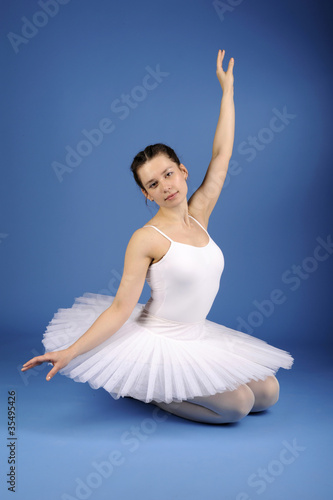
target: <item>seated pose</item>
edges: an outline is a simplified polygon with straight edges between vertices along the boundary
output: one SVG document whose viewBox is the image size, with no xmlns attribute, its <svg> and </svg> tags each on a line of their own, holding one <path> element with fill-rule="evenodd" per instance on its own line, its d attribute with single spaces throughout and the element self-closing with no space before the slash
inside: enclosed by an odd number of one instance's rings
<svg viewBox="0 0 333 500">
<path fill-rule="evenodd" d="M 219 424 L 239 421 L 250 412 L 258 412 L 273 406 L 279 398 L 279 384 L 275 376 L 280 367 L 290 369 L 294 360 L 289 353 L 252 336 L 213 322 L 206 318 L 217 294 L 224 265 L 224 254 L 207 232 L 209 218 L 221 192 L 232 153 L 234 139 L 235 113 L 233 97 L 233 75 L 234 59 L 230 59 L 226 73 L 222 67 L 225 51 L 218 50 L 216 74 L 222 88 L 221 108 L 213 143 L 212 157 L 203 181 L 191 197 L 187 201 L 187 184 L 188 170 L 179 160 L 173 149 L 163 144 L 150 145 L 136 155 L 131 166 L 135 180 L 146 198 L 156 203 L 159 208 L 155 216 L 132 234 L 126 250 L 122 279 L 115 296 L 87 293 L 77 299 L 71 308 L 58 310 L 47 328 L 42 341 L 45 348 L 45 354 L 32 358 L 23 365 L 22 372 L 46 361 L 54 366 L 45 377 L 48 381 L 58 372 L 80 382 L 87 382 L 95 389 L 102 387 L 115 399 L 129 397 L 151 404 L 180 417 L 199 422 Z M 151 289 L 151 296 L 146 304 L 138 303 L 146 279 Z"/>
</svg>

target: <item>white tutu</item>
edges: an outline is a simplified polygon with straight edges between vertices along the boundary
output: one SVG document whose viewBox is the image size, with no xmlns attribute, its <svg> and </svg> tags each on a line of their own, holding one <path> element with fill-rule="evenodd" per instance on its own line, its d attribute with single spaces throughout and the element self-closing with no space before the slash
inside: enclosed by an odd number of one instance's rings
<svg viewBox="0 0 333 500">
<path fill-rule="evenodd" d="M 147 403 L 153 400 L 157 402 L 178 402 L 200 396 L 206 396 L 234 389 L 252 380 L 264 380 L 269 376 L 274 375 L 280 367 L 290 369 L 293 363 L 293 358 L 289 353 L 273 346 L 262 340 L 205 319 L 194 323 L 173 321 L 158 317 L 146 312 L 143 304 L 138 303 L 126 323 L 107 340 L 95 348 L 76 357 L 58 373 L 68 376 L 77 382 L 88 382 L 93 389 L 104 388 L 115 399 L 126 396 L 130 396 Z M 113 296 L 85 292 L 82 297 L 78 297 L 71 308 L 60 308 L 47 327 L 42 341 L 46 352 L 64 349 L 73 344 L 94 322 L 101 313 L 113 303 Z"/>
</svg>

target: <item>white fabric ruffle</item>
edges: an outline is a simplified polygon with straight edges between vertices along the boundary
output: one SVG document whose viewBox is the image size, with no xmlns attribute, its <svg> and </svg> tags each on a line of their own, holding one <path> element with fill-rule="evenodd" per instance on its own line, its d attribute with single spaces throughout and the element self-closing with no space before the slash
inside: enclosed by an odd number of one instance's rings
<svg viewBox="0 0 333 500">
<path fill-rule="evenodd" d="M 273 346 L 262 340 L 205 319 L 195 323 L 182 323 L 159 318 L 145 312 L 143 304 L 138 303 L 126 323 L 107 340 L 95 348 L 75 358 L 58 373 L 68 376 L 77 382 L 88 382 L 93 389 L 104 388 L 115 399 L 126 396 L 130 396 L 147 403 L 151 401 L 162 402 L 180 401 L 200 396 L 206 396 L 234 389 L 252 380 L 264 380 L 269 376 L 275 374 L 279 368 L 290 369 L 294 360 L 289 353 Z M 42 341 L 46 352 L 65 349 L 75 342 L 94 322 L 101 313 L 112 304 L 113 296 L 85 292 L 81 297 L 76 298 L 72 308 L 60 308 L 48 325 Z"/>
</svg>

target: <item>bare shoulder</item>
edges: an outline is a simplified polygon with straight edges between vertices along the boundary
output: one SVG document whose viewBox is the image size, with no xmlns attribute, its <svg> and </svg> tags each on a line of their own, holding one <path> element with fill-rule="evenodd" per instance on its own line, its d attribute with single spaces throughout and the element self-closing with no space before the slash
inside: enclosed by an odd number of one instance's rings
<svg viewBox="0 0 333 500">
<path fill-rule="evenodd" d="M 153 260 L 155 254 L 158 243 L 158 238 L 155 237 L 157 232 L 148 227 L 142 227 L 135 230 L 130 239 L 127 247 L 127 251 L 131 254 L 135 253 L 143 257 L 148 257 Z"/>
</svg>

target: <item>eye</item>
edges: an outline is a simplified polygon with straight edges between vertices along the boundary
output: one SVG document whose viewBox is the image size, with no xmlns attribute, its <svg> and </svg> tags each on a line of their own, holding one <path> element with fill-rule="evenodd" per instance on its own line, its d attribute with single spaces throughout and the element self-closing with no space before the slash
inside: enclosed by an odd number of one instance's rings
<svg viewBox="0 0 333 500">
<path fill-rule="evenodd" d="M 167 177 L 170 173 L 171 176 L 173 173 L 173 171 L 169 171 L 166 175 Z"/>
<path fill-rule="evenodd" d="M 156 182 L 152 183 L 149 187 L 150 188 L 155 188 L 156 186 Z"/>
</svg>

